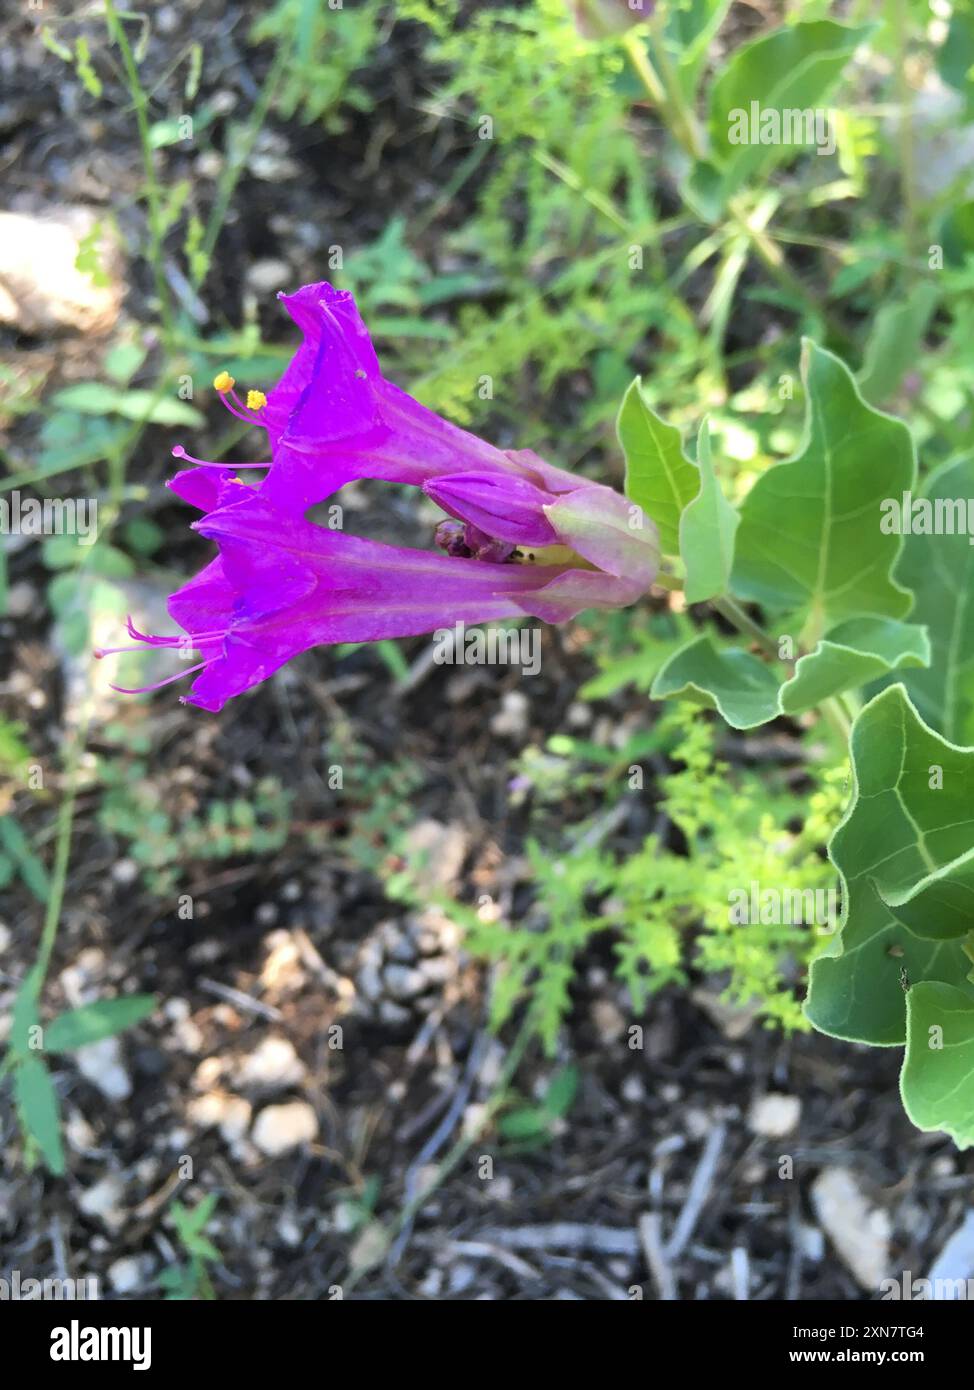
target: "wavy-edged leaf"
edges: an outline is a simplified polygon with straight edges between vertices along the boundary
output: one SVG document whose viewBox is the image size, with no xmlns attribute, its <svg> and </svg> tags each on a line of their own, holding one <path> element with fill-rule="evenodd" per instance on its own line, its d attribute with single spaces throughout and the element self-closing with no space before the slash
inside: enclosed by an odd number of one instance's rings
<svg viewBox="0 0 974 1390">
<path fill-rule="evenodd" d="M 849 620 L 833 628 L 811 653 L 799 659 L 793 677 L 783 685 L 781 693 L 782 712 L 794 714 L 812 708 L 828 698 L 854 688 L 863 686 L 882 676 L 908 668 L 928 666 L 931 658 L 930 643 L 926 627 L 893 619 L 861 618 Z"/>
<path fill-rule="evenodd" d="M 901 1093 L 905 1109 L 913 1123 L 922 1130 L 946 1131 L 961 1149 L 974 1145 L 974 1001 L 968 993 L 946 983 L 929 981 L 912 986 L 907 997 L 907 1045 L 901 1080 Z"/>
<path fill-rule="evenodd" d="M 853 1040 L 891 1046 L 906 1041 L 906 1014 L 900 969 L 914 986 L 924 979 L 949 983 L 974 997 L 963 941 L 970 923 L 958 917 L 958 907 L 965 902 L 967 915 L 974 904 L 969 865 L 974 835 L 974 800 L 971 796 L 974 751 L 950 744 L 922 722 L 901 683 L 878 694 L 857 716 L 851 735 L 853 793 L 846 815 L 830 841 L 829 856 L 841 875 L 843 907 L 839 933 L 812 966 L 806 1014 L 820 1031 Z"/>
<path fill-rule="evenodd" d="M 928 625 L 932 652 L 930 669 L 907 674 L 902 678 L 922 718 L 949 740 L 963 743 L 974 742 L 974 547 L 971 534 L 908 535 L 895 577 L 914 591 L 916 598 L 913 620 Z M 935 506 L 974 498 L 974 456 L 947 462 L 931 475 L 921 493 Z M 950 514 L 945 504 L 944 519 Z"/>
<path fill-rule="evenodd" d="M 725 592 L 733 563 L 735 538 L 740 518 L 735 508 L 726 500 L 714 470 L 711 453 L 708 421 L 703 419 L 698 439 L 697 461 L 699 492 L 685 507 L 679 522 L 679 548 L 686 569 L 685 596 L 687 603 L 703 602 Z"/>
<path fill-rule="evenodd" d="M 854 619 L 835 627 L 815 649 L 798 660 L 793 675 L 781 684 L 780 675 L 769 664 L 743 649 L 717 646 L 709 636 L 701 636 L 680 649 L 664 664 L 651 688 L 651 698 L 660 699 L 681 696 L 719 711 L 732 728 L 751 729 L 781 715 L 796 715 L 817 706 L 826 699 L 906 666 L 919 665 L 929 660 L 929 645 L 925 628 L 888 619 Z"/>
<path fill-rule="evenodd" d="M 681 696 L 693 702 L 718 710 L 727 723 L 737 729 L 749 729 L 767 722 L 780 712 L 778 700 L 779 680 L 768 665 L 750 653 L 739 648 L 717 647 L 709 636 L 702 636 L 684 647 L 666 662 L 653 683 L 649 696 L 656 700 Z"/>
<path fill-rule="evenodd" d="M 636 377 L 624 396 L 617 421 L 617 433 L 626 461 L 625 492 L 657 525 L 662 553 L 675 556 L 680 553 L 679 523 L 684 509 L 700 490 L 700 477 L 697 466 L 684 455 L 679 429 L 664 422 L 651 408 L 641 378 Z"/>
<path fill-rule="evenodd" d="M 802 357 L 802 373 L 807 399 L 805 434 L 799 454 L 760 475 L 742 505 L 731 587 L 739 597 L 758 602 L 773 612 L 795 611 L 807 616 L 807 634 L 817 640 L 830 627 L 849 618 L 872 615 L 902 618 L 910 611 L 913 596 L 889 574 L 901 553 L 902 537 L 880 531 L 882 501 L 912 488 L 917 468 L 911 431 L 900 421 L 873 409 L 862 398 L 852 375 L 840 359 L 805 339 Z"/>
</svg>

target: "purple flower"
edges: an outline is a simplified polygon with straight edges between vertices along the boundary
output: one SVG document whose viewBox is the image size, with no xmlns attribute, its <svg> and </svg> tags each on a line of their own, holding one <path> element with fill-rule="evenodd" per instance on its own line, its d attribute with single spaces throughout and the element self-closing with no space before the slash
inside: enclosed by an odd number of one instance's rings
<svg viewBox="0 0 974 1390">
<path fill-rule="evenodd" d="M 504 452 L 438 417 L 382 377 L 372 345 L 350 296 L 321 283 L 283 298 L 305 338 L 280 382 L 265 396 L 251 391 L 246 406 L 232 392 L 233 381 L 223 374 L 216 384 L 231 410 L 267 427 L 273 460 L 257 489 L 237 481 L 234 467 L 207 464 L 179 473 L 168 485 L 205 515 L 194 528 L 219 546 L 219 557 L 169 599 L 169 613 L 185 635 L 150 638 L 129 628 L 136 640 L 200 653 L 189 701 L 211 711 L 265 678 L 298 653 L 321 644 L 385 639 L 527 615 L 561 623 L 586 608 L 627 606 L 649 589 L 658 568 L 657 530 L 639 509 L 611 490 L 553 467 L 529 451 Z M 314 525 L 303 514 L 351 479 L 365 477 L 419 486 L 453 518 L 440 523 L 435 537 L 444 554 L 383 544 Z"/>
</svg>

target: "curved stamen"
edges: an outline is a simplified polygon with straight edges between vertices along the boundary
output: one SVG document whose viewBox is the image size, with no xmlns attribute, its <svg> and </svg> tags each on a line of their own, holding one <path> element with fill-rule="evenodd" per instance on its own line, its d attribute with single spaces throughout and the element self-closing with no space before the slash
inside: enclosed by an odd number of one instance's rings
<svg viewBox="0 0 974 1390">
<path fill-rule="evenodd" d="M 254 468 L 268 468 L 272 466 L 271 461 L 263 462 L 230 462 L 204 461 L 189 455 L 181 445 L 175 445 L 171 450 L 172 456 L 176 458 L 198 466 L 206 467 L 223 468 L 231 470 Z"/>
<path fill-rule="evenodd" d="M 125 689 L 110 683 L 110 688 L 118 693 L 131 694 L 146 693 L 154 691 L 181 679 L 187 675 L 192 674 L 205 668 L 207 662 L 203 661 L 194 666 L 170 676 L 148 686 L 132 689 Z"/>
<path fill-rule="evenodd" d="M 254 412 L 249 410 L 231 387 L 218 393 L 223 404 L 233 415 L 249 424 L 262 427 L 264 423 Z"/>
</svg>

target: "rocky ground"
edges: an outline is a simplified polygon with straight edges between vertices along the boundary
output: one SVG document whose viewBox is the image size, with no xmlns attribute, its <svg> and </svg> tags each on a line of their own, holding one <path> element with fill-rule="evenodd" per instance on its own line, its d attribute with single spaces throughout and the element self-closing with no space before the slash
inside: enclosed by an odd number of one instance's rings
<svg viewBox="0 0 974 1390">
<path fill-rule="evenodd" d="M 207 1275 L 218 1299 L 325 1299 L 338 1287 L 358 1297 L 405 1299 L 872 1299 L 887 1275 L 971 1272 L 967 1225 L 971 1159 L 905 1121 L 896 1090 L 899 1055 L 806 1036 L 788 1041 L 721 1007 L 711 988 L 664 992 L 635 1020 L 601 947 L 583 959 L 570 1022 L 554 1060 L 530 1045 L 515 1081 L 522 1098 L 540 1094 L 557 1068 L 577 1067 L 578 1095 L 540 1144 L 517 1141 L 490 1124 L 410 1218 L 410 1205 L 462 1134 L 478 1124 L 517 1036 L 487 1027 L 488 972 L 464 952 L 461 926 L 437 903 L 442 892 L 516 911 L 523 905 L 525 813 L 507 795 L 517 754 L 575 719 L 598 739 L 651 724 L 655 712 L 632 690 L 579 713 L 577 687 L 593 672 L 584 632 L 546 633 L 541 677 L 525 683 L 504 668 L 454 673 L 424 667 L 424 640 L 404 645 L 416 679 L 400 686 L 373 651 L 313 654 L 215 719 L 161 696 L 121 707 L 101 689 L 79 796 L 66 901 L 45 1005 L 54 1011 L 118 992 L 155 991 L 159 1011 L 121 1039 L 95 1045 L 56 1067 L 70 1165 L 60 1181 L 26 1164 L 8 1091 L 0 1091 L 0 1271 L 99 1277 L 104 1295 L 160 1297 L 159 1277 L 185 1259 L 172 1206 L 216 1199 L 205 1230 L 216 1251 Z M 370 241 L 396 210 L 425 204 L 460 157 L 420 109 L 402 53 L 383 52 L 368 79 L 388 121 L 379 159 L 364 117 L 333 136 L 272 120 L 236 196 L 206 297 L 207 329 L 238 323 L 248 295 L 318 276 L 332 229 Z M 19 377 L 41 370 L 48 391 L 91 375 L 120 324 L 140 323 L 151 281 L 139 254 L 139 154 L 123 92 L 114 84 L 107 114 L 88 114 L 76 79 L 41 47 L 21 12 L 0 20 L 5 211 L 35 218 L 67 204 L 116 213 L 125 250 L 118 302 L 58 324 L 17 304 L 7 312 L 0 357 Z M 10 604 L 0 629 L 0 714 L 23 722 L 29 747 L 49 772 L 46 797 L 15 805 L 45 856 L 63 783 L 58 762 L 80 672 L 58 648 L 36 546 L 9 547 Z M 262 852 L 213 858 L 180 841 L 168 859 L 144 855 L 124 818 L 106 824 L 94 759 L 112 767 L 154 807 L 198 816 L 271 780 L 290 796 L 289 832 Z M 206 44 L 205 90 L 227 109 L 252 100 L 268 58 L 245 43 L 249 6 L 160 6 L 154 21 L 175 45 L 191 35 Z M 132 468 L 152 519 L 166 531 L 169 568 L 188 573 L 205 553 L 161 488 L 172 438 L 153 429 Z M 0 906 L 0 1024 L 36 951 L 41 911 L 25 887 L 11 886 Z M 405 904 L 389 891 L 384 834 L 402 818 L 397 854 L 425 875 L 428 904 Z M 30 463 L 42 417 L 7 414 L 3 420 L 9 469 Z M 213 151 L 169 157 L 210 198 L 221 161 Z M 261 319 L 271 342 L 284 339 L 272 305 Z M 346 767 L 343 793 L 328 784 L 327 767 Z M 632 1022 L 645 1028 L 642 1050 L 628 1047 Z M 146 603 L 165 592 L 157 575 Z"/>
</svg>

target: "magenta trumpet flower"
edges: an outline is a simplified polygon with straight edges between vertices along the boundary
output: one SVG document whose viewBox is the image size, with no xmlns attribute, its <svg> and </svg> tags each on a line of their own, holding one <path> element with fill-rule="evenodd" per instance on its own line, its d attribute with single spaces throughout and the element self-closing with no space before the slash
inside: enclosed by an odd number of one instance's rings
<svg viewBox="0 0 974 1390">
<path fill-rule="evenodd" d="M 589 607 L 625 607 L 649 589 L 658 569 L 658 539 L 652 520 L 612 490 L 557 469 L 529 451 L 504 452 L 435 415 L 385 379 L 351 296 L 320 283 L 282 298 L 305 338 L 279 384 L 267 396 L 251 391 L 245 404 L 232 395 L 232 381 L 222 373 L 216 384 L 231 410 L 268 428 L 272 458 L 267 475 L 256 489 L 236 480 L 234 467 L 204 464 L 178 474 L 168 486 L 205 514 L 194 528 L 219 546 L 219 556 L 169 599 L 169 613 L 185 635 L 162 638 L 130 632 L 137 641 L 199 652 L 188 702 L 215 711 L 307 648 L 328 643 L 385 639 L 528 615 L 555 624 Z M 365 540 L 313 524 L 303 514 L 352 479 L 365 477 L 419 486 L 450 516 L 436 530 L 442 554 Z"/>
</svg>

